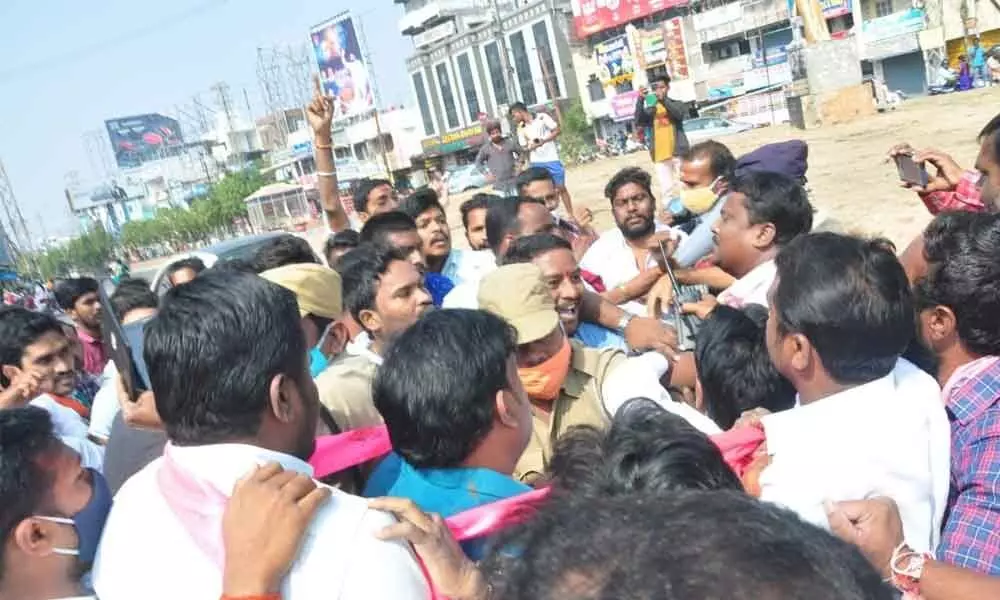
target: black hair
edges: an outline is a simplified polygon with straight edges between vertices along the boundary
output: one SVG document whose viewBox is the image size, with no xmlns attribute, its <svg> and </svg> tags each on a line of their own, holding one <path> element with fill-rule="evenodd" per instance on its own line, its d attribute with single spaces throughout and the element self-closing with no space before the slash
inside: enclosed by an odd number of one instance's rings
<svg viewBox="0 0 1000 600">
<path fill-rule="evenodd" d="M 498 252 L 500 243 L 507 234 L 516 233 L 520 230 L 518 219 L 518 213 L 521 201 L 514 195 L 496 199 L 487 209 L 486 226 L 487 244 L 494 253 Z"/>
<path fill-rule="evenodd" d="M 475 210 L 482 209 L 487 209 L 491 203 L 500 198 L 498 195 L 482 193 L 477 193 L 460 205 L 460 212 L 464 229 L 468 229 L 469 213 Z"/>
<path fill-rule="evenodd" d="M 723 305 L 718 306 L 703 323 L 697 334 L 694 358 L 707 414 L 724 430 L 729 430 L 744 411 L 759 407 L 765 408 L 773 413 L 794 407 L 796 391 L 790 382 L 778 372 L 768 355 L 765 338 L 766 308 L 751 304 L 742 310 Z M 758 312 L 754 316 L 747 312 Z"/>
<path fill-rule="evenodd" d="M 415 221 L 410 215 L 401 211 L 391 211 L 371 216 L 365 223 L 360 234 L 360 243 L 372 243 L 380 245 L 389 245 L 388 238 L 391 234 L 411 231 L 416 232 L 417 228 Z"/>
<path fill-rule="evenodd" d="M 351 249 L 357 247 L 361 242 L 360 234 L 356 231 L 349 229 L 328 235 L 324 248 L 324 254 L 328 261 L 331 254 L 334 250 L 341 249 Z"/>
<path fill-rule="evenodd" d="M 269 403 L 271 380 L 281 373 L 299 383 L 308 379 L 306 348 L 295 294 L 254 274 L 209 270 L 203 276 L 167 292 L 157 317 L 145 326 L 144 354 L 158 412 L 172 441 L 182 445 L 221 443 L 255 436 L 260 428 L 262 416 Z"/>
<path fill-rule="evenodd" d="M 812 228 L 813 212 L 805 189 L 791 178 L 778 173 L 762 171 L 750 171 L 734 178 L 730 183 L 729 192 L 743 194 L 745 198 L 744 205 L 751 225 L 770 223 L 775 227 L 774 243 L 778 246 L 783 246 L 798 236 L 809 232 Z"/>
<path fill-rule="evenodd" d="M 278 237 L 265 243 L 255 254 L 251 262 L 255 272 L 259 273 L 284 266 L 295 264 L 320 264 L 319 260 L 306 240 L 297 236 L 289 234 Z"/>
<path fill-rule="evenodd" d="M 123 278 L 109 299 L 116 318 L 120 321 L 130 312 L 137 309 L 156 309 L 160 303 L 157 295 L 151 291 L 147 282 L 138 278 Z"/>
<path fill-rule="evenodd" d="M 0 365 L 21 366 L 24 353 L 27 347 L 34 343 L 45 334 L 52 332 L 57 332 L 61 335 L 65 335 L 62 324 L 57 319 L 50 315 L 36 312 L 20 307 L 8 307 L 0 313 Z M 0 370 L 0 385 L 7 387 L 10 383 L 9 379 Z"/>
<path fill-rule="evenodd" d="M 636 398 L 625 403 L 617 412 L 606 433 L 596 428 L 585 426 L 571 428 L 569 433 L 556 442 L 549 469 L 556 491 L 574 494 L 627 495 L 639 493 L 668 494 L 677 490 L 690 489 L 718 490 L 726 489 L 739 491 L 743 489 L 740 480 L 726 463 L 718 447 L 706 436 L 681 417 L 670 413 L 650 399 Z"/>
<path fill-rule="evenodd" d="M 485 311 L 456 309 L 429 312 L 399 336 L 390 346 L 373 384 L 374 404 L 385 421 L 394 450 L 415 468 L 446 468 L 459 466 L 476 448 L 492 428 L 496 412 L 496 392 L 509 387 L 508 372 L 509 359 L 516 353 L 516 332 L 504 320 Z"/>
<path fill-rule="evenodd" d="M 801 333 L 811 342 L 828 374 L 839 383 L 858 384 L 870 382 L 890 373 L 915 331 L 913 300 L 906 274 L 895 255 L 878 242 L 826 232 L 799 236 L 782 249 L 776 259 L 777 281 L 771 302 L 780 334 Z"/>
<path fill-rule="evenodd" d="M 527 107 L 524 102 L 517 101 L 510 105 L 509 110 L 509 114 L 512 115 L 516 111 L 521 111 L 528 112 Z"/>
<path fill-rule="evenodd" d="M 663 600 L 686 600 L 708 598 L 744 600 L 807 598 L 811 600 L 890 600 L 895 594 L 857 548 L 804 521 L 790 511 L 739 492 L 724 490 L 682 490 L 667 494 L 553 498 L 522 523 L 498 538 L 482 566 L 496 597 L 504 600 L 637 598 Z"/>
<path fill-rule="evenodd" d="M 27 406 L 0 411 L 0 538 L 4 542 L 0 547 L 0 580 L 4 574 L 4 550 L 14 530 L 23 520 L 36 514 L 44 513 L 53 507 L 47 506 L 53 482 L 53 475 L 45 468 L 41 459 L 56 450 L 59 444 L 48 412 L 42 408 Z"/>
<path fill-rule="evenodd" d="M 671 79 L 669 75 L 665 73 L 661 73 L 652 77 L 649 81 L 650 85 L 661 82 L 670 85 Z"/>
<path fill-rule="evenodd" d="M 342 258 L 338 269 L 342 279 L 343 299 L 343 306 L 359 324 L 361 321 L 360 316 L 361 310 L 375 310 L 375 300 L 382 276 L 386 274 L 392 262 L 397 261 L 408 262 L 407 258 L 399 250 L 390 247 L 363 243 Z"/>
<path fill-rule="evenodd" d="M 682 159 L 686 161 L 692 161 L 703 157 L 708 159 L 712 176 L 727 180 L 732 179 L 736 165 L 736 159 L 730 150 L 726 145 L 714 140 L 708 140 L 693 145 L 683 154 Z"/>
<path fill-rule="evenodd" d="M 529 263 L 542 254 L 558 249 L 572 250 L 571 244 L 564 238 L 548 233 L 541 233 L 517 238 L 510 245 L 502 260 L 503 264 Z"/>
<path fill-rule="evenodd" d="M 437 192 L 431 188 L 425 186 L 416 190 L 410 196 L 400 201 L 399 210 L 413 219 L 417 219 L 420 215 L 429 210 L 435 208 L 445 212 L 443 207 L 439 201 Z"/>
<path fill-rule="evenodd" d="M 253 264 L 248 260 L 240 258 L 230 258 L 232 259 L 221 260 L 217 261 L 210 270 L 214 272 L 243 273 L 256 274 L 257 272 Z"/>
<path fill-rule="evenodd" d="M 983 143 L 993 135 L 993 156 L 994 160 L 1000 162 L 1000 114 L 998 114 L 980 131 L 978 138 Z M 997 59 L 1000 60 L 1000 55 Z"/>
<path fill-rule="evenodd" d="M 636 167 L 627 167 L 620 170 L 610 179 L 605 188 L 604 195 L 609 201 L 613 202 L 618 190 L 625 185 L 630 183 L 639 185 L 648 195 L 653 196 L 651 178 L 650 174 L 642 168 Z"/>
<path fill-rule="evenodd" d="M 956 212 L 939 214 L 924 231 L 924 254 L 928 267 L 927 274 L 915 284 L 916 309 L 921 310 L 939 305 L 946 306 L 954 313 L 957 331 L 963 345 L 971 352 L 982 355 L 1000 355 L 1000 237 L 1000 214 Z"/>
<path fill-rule="evenodd" d="M 355 211 L 359 213 L 368 213 L 368 197 L 373 190 L 383 185 L 392 185 L 387 179 L 373 178 L 364 178 L 359 182 L 354 194 L 354 199 L 353 206 Z"/>
<path fill-rule="evenodd" d="M 177 272 L 184 269 L 190 269 L 197 275 L 202 273 L 207 268 L 203 261 L 197 257 L 189 257 L 177 261 L 171 264 L 166 270 L 165 275 L 168 280 Z"/>
<path fill-rule="evenodd" d="M 549 171 L 543 167 L 533 166 L 524 170 L 517 176 L 516 183 L 516 188 L 519 195 L 523 193 L 524 188 L 536 181 L 548 181 L 554 183 L 554 179 Z"/>
<path fill-rule="evenodd" d="M 87 277 L 61 280 L 55 287 L 54 294 L 57 303 L 62 310 L 67 311 L 74 309 L 77 301 L 83 296 L 89 293 L 97 293 L 99 284 L 95 279 Z"/>
</svg>

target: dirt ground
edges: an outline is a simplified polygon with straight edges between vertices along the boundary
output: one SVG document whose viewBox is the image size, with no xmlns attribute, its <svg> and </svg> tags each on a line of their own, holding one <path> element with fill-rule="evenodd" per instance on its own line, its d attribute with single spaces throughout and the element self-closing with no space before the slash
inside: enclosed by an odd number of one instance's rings
<svg viewBox="0 0 1000 600">
<path fill-rule="evenodd" d="M 798 138 L 809 143 L 808 177 L 815 205 L 841 223 L 848 231 L 888 237 L 901 248 L 930 221 L 930 215 L 916 195 L 898 187 L 898 177 L 894 165 L 885 161 L 886 151 L 896 143 L 905 141 L 918 148 L 934 148 L 949 153 L 964 167 L 972 169 L 978 151 L 977 134 L 988 121 L 1000 111 L 1000 87 L 946 95 L 908 100 L 898 110 L 862 119 L 852 123 L 805 131 L 782 125 L 720 138 L 738 156 L 766 143 Z M 617 170 L 627 166 L 653 167 L 646 152 L 600 160 L 571 168 L 566 175 L 574 206 L 587 206 L 593 211 L 599 232 L 614 225 L 609 206 L 603 195 L 604 184 Z M 465 244 L 458 207 L 468 194 L 463 194 L 452 199 L 448 210 L 456 244 Z"/>
<path fill-rule="evenodd" d="M 899 187 L 895 166 L 886 161 L 886 152 L 894 144 L 905 141 L 918 148 L 933 148 L 949 153 L 964 167 L 972 168 L 978 152 L 977 133 L 1000 109 L 1000 87 L 946 95 L 908 100 L 898 110 L 861 119 L 853 123 L 803 131 L 784 125 L 769 127 L 721 138 L 737 156 L 766 143 L 798 138 L 809 143 L 808 177 L 814 204 L 850 232 L 888 237 L 902 249 L 932 218 L 915 195 Z M 575 206 L 586 206 L 593 211 L 598 232 L 614 226 L 609 205 L 602 195 L 605 183 L 619 169 L 628 166 L 652 167 L 648 153 L 640 153 L 604 159 L 568 169 L 567 181 Z M 454 196 L 449 203 L 448 216 L 456 246 L 467 247 L 459 212 L 460 203 L 471 196 L 471 192 Z M 320 254 L 327 235 L 322 228 L 316 228 L 305 235 Z M 153 272 L 166 258 L 134 266 L 137 270 Z"/>
</svg>

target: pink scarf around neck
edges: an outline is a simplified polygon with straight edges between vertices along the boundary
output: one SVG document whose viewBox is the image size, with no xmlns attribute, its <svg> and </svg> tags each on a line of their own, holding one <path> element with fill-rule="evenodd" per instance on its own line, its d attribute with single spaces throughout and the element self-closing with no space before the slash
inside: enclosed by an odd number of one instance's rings
<svg viewBox="0 0 1000 600">
<path fill-rule="evenodd" d="M 158 486 L 166 502 L 195 544 L 221 572 L 226 558 L 222 540 L 222 519 L 228 494 L 178 464 L 171 444 L 167 444 L 157 475 Z M 317 437 L 315 453 L 310 460 L 316 479 L 383 457 L 392 450 L 387 428 L 383 425 L 336 435 Z M 551 488 L 542 488 L 456 514 L 445 521 L 457 541 L 464 541 L 493 535 L 528 518 L 533 508 L 548 496 Z M 727 431 L 711 437 L 726 461 L 738 476 L 742 476 L 754 453 L 764 440 L 763 430 L 755 426 Z M 428 579 L 434 600 L 443 598 L 433 590 L 433 583 Z M 421 563 L 426 578 L 428 572 Z"/>
</svg>

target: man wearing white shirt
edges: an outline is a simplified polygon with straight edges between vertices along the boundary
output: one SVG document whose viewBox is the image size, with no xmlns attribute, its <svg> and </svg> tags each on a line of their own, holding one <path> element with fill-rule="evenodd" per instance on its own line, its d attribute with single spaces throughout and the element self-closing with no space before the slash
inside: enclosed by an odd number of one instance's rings
<svg viewBox="0 0 1000 600">
<path fill-rule="evenodd" d="M 236 482 L 259 463 L 273 461 L 290 470 L 309 475 L 313 472 L 305 460 L 312 454 L 319 410 L 316 387 L 309 375 L 306 346 L 293 293 L 249 273 L 209 273 L 168 293 L 157 317 L 146 330 L 145 352 L 157 407 L 170 441 L 162 456 L 126 482 L 117 495 L 103 535 L 94 571 L 94 587 L 101 600 L 192 598 L 214 600 L 222 593 L 222 557 L 221 522 L 223 507 Z M 429 593 L 421 571 L 407 545 L 379 541 L 374 534 L 394 521 L 389 516 L 370 510 L 362 499 L 333 490 L 332 496 L 316 514 L 280 591 L 285 600 L 317 598 L 427 598 Z M 184 576 L 163 578 L 163 564 Z"/>
<path fill-rule="evenodd" d="M 581 268 L 601 277 L 607 289 L 603 297 L 634 315 L 645 315 L 647 311 L 643 299 L 664 272 L 657 261 L 660 252 L 659 241 L 667 242 L 684 237 L 683 233 L 655 221 L 655 199 L 652 192 L 650 175 L 640 168 L 630 167 L 621 170 L 612 177 L 605 189 L 605 195 L 610 202 L 617 227 L 603 233 L 580 260 Z"/>
<path fill-rule="evenodd" d="M 800 235 L 808 233 L 812 227 L 813 210 L 803 187 L 784 175 L 767 172 L 749 172 L 733 180 L 719 218 L 713 227 L 716 243 L 716 256 L 720 267 L 735 279 L 718 297 L 719 302 L 738 308 L 750 303 L 767 306 L 767 295 L 775 276 L 774 259 L 780 249 Z"/>
<path fill-rule="evenodd" d="M 20 308 L 8 308 L 0 314 L 0 385 L 4 389 L 0 396 L 0 408 L 16 408 L 29 404 L 44 409 L 49 413 L 56 435 L 69 441 L 87 458 L 87 465 L 100 469 L 103 458 L 103 448 L 88 439 L 87 417 L 91 408 L 75 395 L 77 382 L 76 359 L 72 346 L 61 325 L 54 317 Z"/>
<path fill-rule="evenodd" d="M 158 305 L 158 297 L 149 289 L 149 285 L 141 279 L 123 279 L 110 297 L 111 304 L 117 318 L 124 324 L 131 323 L 150 318 L 155 315 Z M 109 360 L 102 375 L 102 385 L 95 397 L 91 411 L 89 434 L 104 442 L 108 440 L 115 417 L 120 409 L 117 390 L 117 378 L 118 372 L 113 360 Z"/>
<path fill-rule="evenodd" d="M 510 106 L 509 114 L 518 127 L 517 132 L 519 146 L 529 153 L 530 166 L 544 168 L 551 174 L 562 198 L 567 215 L 572 218 L 574 213 L 570 196 L 565 184 L 565 168 L 560 159 L 558 145 L 556 141 L 560 134 L 560 127 L 552 117 L 543 112 L 533 115 L 522 102 L 517 102 Z"/>
<path fill-rule="evenodd" d="M 949 489 L 950 467 L 950 437 L 948 421 L 935 379 L 900 358 L 914 332 L 913 300 L 906 276 L 894 253 L 878 243 L 830 233 L 805 234 L 787 245 L 776 259 L 777 276 L 771 290 L 767 337 L 768 353 L 780 372 L 793 383 L 798 393 L 799 407 L 761 419 L 770 461 L 760 475 L 761 499 L 784 505 L 818 526 L 829 527 L 823 503 L 881 495 L 892 497 L 899 505 L 907 540 L 918 552 L 933 551 L 938 542 Z"/>
</svg>

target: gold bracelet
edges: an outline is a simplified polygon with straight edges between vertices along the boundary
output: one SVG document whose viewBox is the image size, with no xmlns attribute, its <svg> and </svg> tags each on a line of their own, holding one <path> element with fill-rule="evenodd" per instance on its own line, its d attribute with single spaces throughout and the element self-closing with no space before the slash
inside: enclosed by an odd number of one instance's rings
<svg viewBox="0 0 1000 600">
<path fill-rule="evenodd" d="M 314 144 L 314 148 L 319 149 L 323 149 L 332 150 L 332 143 L 330 144 L 325 144 L 327 145 L 320 144 L 314 141 L 313 146 Z"/>
</svg>

